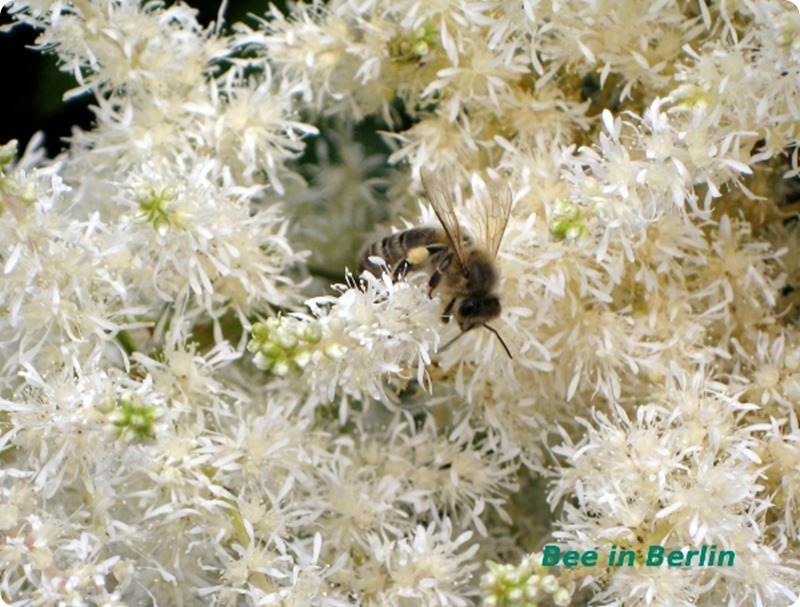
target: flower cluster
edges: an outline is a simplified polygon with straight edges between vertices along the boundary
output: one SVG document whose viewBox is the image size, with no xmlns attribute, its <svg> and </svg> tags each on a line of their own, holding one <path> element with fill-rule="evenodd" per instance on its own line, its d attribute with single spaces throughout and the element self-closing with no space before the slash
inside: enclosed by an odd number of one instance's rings
<svg viewBox="0 0 800 607">
<path fill-rule="evenodd" d="M 255 353 L 254 365 L 280 377 L 289 375 L 291 371 L 304 373 L 302 380 L 322 389 L 321 399 L 328 403 L 337 398 L 346 403 L 348 398 L 387 400 L 384 379 L 393 379 L 395 383 L 405 383 L 411 379 L 424 386 L 430 383 L 427 370 L 439 339 L 441 301 L 429 297 L 418 281 L 392 283 L 386 275 L 380 280 L 367 273 L 360 286 L 342 287 L 338 298 L 322 297 L 307 301 L 312 314 L 278 318 L 274 317 L 255 325 L 248 348 Z"/>
<path fill-rule="evenodd" d="M 769 454 L 763 453 L 765 426 L 746 422 L 756 406 L 736 400 L 724 389 L 698 374 L 666 389 L 652 401 L 638 406 L 634 420 L 619 406 L 608 415 L 597 413 L 578 443 L 566 442 L 555 449 L 567 463 L 559 470 L 556 487 L 550 498 L 555 501 L 574 494 L 578 503 L 566 507 L 569 525 L 555 535 L 566 545 L 584 547 L 589 543 L 608 556 L 613 546 L 636 552 L 641 564 L 650 546 L 717 546 L 736 554 L 731 567 L 689 567 L 682 572 L 680 581 L 663 582 L 667 567 L 620 568 L 609 580 L 603 596 L 613 596 L 625 587 L 631 602 L 645 603 L 650 595 L 668 604 L 711 602 L 720 589 L 706 584 L 710 578 L 725 586 L 727 595 L 737 604 L 779 603 L 785 599 L 794 575 L 792 564 L 779 559 L 784 532 L 771 527 L 769 517 L 775 493 L 764 490 L 764 467 L 772 467 Z M 610 486 L 603 478 L 589 472 L 600 465 L 615 482 Z M 766 572 L 760 579 L 750 579 L 749 573 L 756 570 Z"/>
<path fill-rule="evenodd" d="M 483 607 L 530 607 L 550 601 L 557 607 L 566 607 L 571 603 L 572 593 L 567 587 L 560 585 L 558 578 L 541 564 L 541 555 L 528 555 L 522 559 L 518 566 L 486 562 L 489 570 L 482 578 L 481 583 L 484 594 Z"/>
<path fill-rule="evenodd" d="M 91 96 L 96 124 L 74 132 L 61 155 L 45 159 L 38 136 L 24 150 L 0 141 L 0 598 L 14 605 L 271 604 L 337 607 L 575 604 L 653 605 L 790 604 L 800 587 L 800 423 L 798 184 L 800 177 L 800 13 L 784 0 L 619 2 L 344 0 L 298 4 L 285 13 L 274 7 L 246 23 L 201 25 L 191 7 L 135 0 L 26 0 L 11 5 L 15 25 L 39 29 L 38 43 L 76 82 L 68 96 Z M 420 170 L 430 170 L 451 198 L 471 248 L 499 221 L 494 188 L 509 189 L 513 205 L 496 257 L 502 314 L 464 334 L 443 316 L 455 293 L 429 284 L 431 266 L 422 262 L 404 278 L 350 274 L 369 241 L 438 220 L 421 196 Z M 537 551 L 549 543 L 569 551 L 633 554 L 638 566 L 546 568 Z M 730 566 L 640 566 L 652 546 L 681 553 L 711 545 L 736 555 Z M 461 264 L 439 258 L 442 273 Z"/>
</svg>

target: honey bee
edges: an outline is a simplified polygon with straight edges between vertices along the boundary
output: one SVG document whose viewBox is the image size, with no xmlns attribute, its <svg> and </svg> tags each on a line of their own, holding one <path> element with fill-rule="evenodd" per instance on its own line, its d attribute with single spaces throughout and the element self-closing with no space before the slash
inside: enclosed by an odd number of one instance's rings
<svg viewBox="0 0 800 607">
<path fill-rule="evenodd" d="M 453 315 L 462 332 L 445 345 L 443 350 L 473 328 L 483 326 L 497 337 L 509 357 L 513 358 L 509 349 L 498 332 L 486 323 L 501 314 L 501 304 L 496 290 L 499 280 L 495 259 L 510 216 L 511 204 L 511 191 L 507 188 L 495 190 L 489 200 L 484 199 L 483 213 L 480 218 L 480 238 L 476 241 L 462 230 L 456 215 L 451 194 L 429 170 L 423 169 L 421 173 L 423 187 L 441 227 L 415 227 L 374 242 L 365 249 L 358 264 L 358 274 L 367 271 L 378 277 L 388 268 L 394 280 L 401 280 L 408 272 L 424 270 L 430 271 L 429 296 L 438 288 L 447 302 L 441 319 L 447 323 Z"/>
</svg>

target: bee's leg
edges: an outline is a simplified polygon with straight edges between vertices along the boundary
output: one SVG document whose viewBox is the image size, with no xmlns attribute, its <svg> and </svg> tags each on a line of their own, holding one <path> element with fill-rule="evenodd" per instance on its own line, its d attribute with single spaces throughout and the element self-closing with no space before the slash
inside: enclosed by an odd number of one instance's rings
<svg viewBox="0 0 800 607">
<path fill-rule="evenodd" d="M 457 298 L 452 298 L 445 308 L 442 315 L 442 320 L 444 323 L 448 323 L 451 317 L 451 313 Z"/>
<path fill-rule="evenodd" d="M 442 273 L 446 271 L 450 267 L 452 260 L 452 255 L 447 255 L 436 267 L 429 281 L 429 298 L 432 297 L 433 290 L 437 287 L 440 282 L 442 277 Z"/>
<path fill-rule="evenodd" d="M 433 290 L 437 287 L 441 280 L 442 274 L 438 268 L 432 272 L 429 282 L 429 298 L 433 298 L 432 297 Z"/>
<path fill-rule="evenodd" d="M 430 263 L 433 256 L 440 254 L 447 249 L 447 245 L 437 244 L 423 245 L 410 248 L 407 252 L 405 258 L 396 265 L 392 273 L 393 280 L 396 282 L 404 278 L 409 272 L 422 267 Z"/>
<path fill-rule="evenodd" d="M 404 259 L 398 263 L 394 270 L 392 274 L 393 282 L 396 282 L 403 279 L 407 275 L 408 271 L 412 268 L 412 264 L 406 259 Z"/>
</svg>

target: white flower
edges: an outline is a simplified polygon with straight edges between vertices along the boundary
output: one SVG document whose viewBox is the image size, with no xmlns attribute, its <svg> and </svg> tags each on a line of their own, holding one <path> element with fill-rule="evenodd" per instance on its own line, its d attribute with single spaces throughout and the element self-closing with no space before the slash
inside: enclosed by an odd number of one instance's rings
<svg viewBox="0 0 800 607">
<path fill-rule="evenodd" d="M 395 542 L 387 543 L 376 537 L 370 542 L 369 556 L 385 568 L 386 573 L 373 604 L 400 604 L 410 601 L 427 607 L 450 606 L 462 607 L 468 605 L 467 599 L 471 593 L 464 586 L 477 566 L 469 562 L 479 546 L 469 544 L 472 532 L 464 532 L 454 538 L 451 522 L 445 518 L 442 522 L 432 522 L 426 527 L 418 526 L 410 535 Z"/>
<path fill-rule="evenodd" d="M 623 595 L 644 603 L 663 597 L 701 602 L 726 599 L 743 606 L 756 597 L 764 603 L 780 600 L 788 586 L 789 567 L 782 567 L 776 549 L 782 532 L 771 527 L 766 515 L 772 504 L 761 483 L 763 463 L 757 452 L 761 447 L 753 428 L 737 426 L 737 420 L 754 407 L 721 392 L 722 385 L 707 384 L 701 375 L 695 375 L 689 386 L 667 390 L 660 401 L 640 406 L 634 422 L 618 409 L 614 419 L 597 413 L 593 425 L 585 423 L 586 433 L 579 444 L 566 443 L 556 449 L 567 461 L 550 499 L 554 503 L 573 490 L 578 500 L 575 506 L 568 505 L 563 530 L 556 533 L 560 541 L 581 550 L 598 550 L 604 560 L 614 547 L 635 551 L 642 562 L 653 544 L 671 549 L 698 549 L 705 544 L 734 552 L 736 560 L 729 566 L 714 568 L 713 574 L 725 584 L 715 589 L 705 586 L 706 570 L 699 566 L 684 569 L 681 583 L 664 582 L 662 568 L 633 569 L 626 567 L 608 569 L 606 596 Z M 752 577 L 752 572 L 762 567 L 774 570 L 763 578 Z"/>
<path fill-rule="evenodd" d="M 414 379 L 421 384 L 428 383 L 426 369 L 439 342 L 441 304 L 438 298 L 429 298 L 423 284 L 406 282 L 393 283 L 386 274 L 382 280 L 365 273 L 362 285 L 364 290 L 358 287 L 342 287 L 342 294 L 337 298 L 320 298 L 307 302 L 314 316 L 298 315 L 263 325 L 263 330 L 249 346 L 258 356 L 256 363 L 280 376 L 286 376 L 293 368 L 302 372 L 302 381 L 310 385 L 319 398 L 329 401 L 337 397 L 341 399 L 340 418 L 345 421 L 348 398 L 387 400 L 383 378 L 389 376 L 404 380 Z M 308 344 L 298 347 L 298 341 L 304 341 Z M 305 336 L 312 329 L 312 337 Z"/>
</svg>

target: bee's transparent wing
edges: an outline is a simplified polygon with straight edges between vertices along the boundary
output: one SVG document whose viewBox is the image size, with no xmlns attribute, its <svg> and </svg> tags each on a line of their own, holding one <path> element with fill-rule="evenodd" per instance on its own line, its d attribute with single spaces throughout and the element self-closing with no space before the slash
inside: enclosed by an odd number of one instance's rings
<svg viewBox="0 0 800 607">
<path fill-rule="evenodd" d="M 420 174 L 425 193 L 445 233 L 451 248 L 454 252 L 459 269 L 462 273 L 466 273 L 466 261 L 464 253 L 464 243 L 460 225 L 454 207 L 452 194 L 440 180 L 428 169 L 421 169 Z"/>
<path fill-rule="evenodd" d="M 512 204 L 512 192 L 508 186 L 499 182 L 490 183 L 491 195 L 483 198 L 483 205 L 482 214 L 479 219 L 480 225 L 480 235 L 482 243 L 492 254 L 496 256 L 509 220 Z"/>
</svg>

